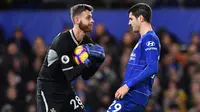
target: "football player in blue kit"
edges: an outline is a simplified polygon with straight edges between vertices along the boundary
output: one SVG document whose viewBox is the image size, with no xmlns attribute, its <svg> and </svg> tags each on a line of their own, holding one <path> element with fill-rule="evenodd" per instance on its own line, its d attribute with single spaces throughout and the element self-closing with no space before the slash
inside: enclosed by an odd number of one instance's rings
<svg viewBox="0 0 200 112">
<path fill-rule="evenodd" d="M 147 103 L 152 90 L 152 85 L 154 81 L 155 75 L 158 71 L 158 66 L 160 54 L 161 47 L 160 42 L 158 37 L 153 30 L 151 24 L 152 8 L 151 10 L 150 6 L 144 3 L 138 3 L 130 8 L 128 14 L 129 12 L 129 23 L 134 33 L 139 33 L 141 37 L 136 45 L 132 51 L 128 63 L 126 67 L 126 70 L 123 81 L 120 88 L 116 91 L 114 100 L 108 109 L 107 112 L 143 112 Z"/>
</svg>

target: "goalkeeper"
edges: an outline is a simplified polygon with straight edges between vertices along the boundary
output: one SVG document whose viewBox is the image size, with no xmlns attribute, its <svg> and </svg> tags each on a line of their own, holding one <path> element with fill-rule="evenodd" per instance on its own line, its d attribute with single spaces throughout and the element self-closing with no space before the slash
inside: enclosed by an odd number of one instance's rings
<svg viewBox="0 0 200 112">
<path fill-rule="evenodd" d="M 52 43 L 47 53 L 43 64 L 40 71 L 39 75 L 37 79 L 37 112 L 84 112 L 85 110 L 83 105 L 79 97 L 75 93 L 71 85 L 72 81 L 81 75 L 83 79 L 87 80 L 96 72 L 100 65 L 104 60 L 105 56 L 104 49 L 98 45 L 94 45 L 92 40 L 85 34 L 92 31 L 92 27 L 94 22 L 92 15 L 93 7 L 89 5 L 83 4 L 79 4 L 72 7 L 70 11 L 71 13 L 71 18 L 74 25 L 73 29 L 63 32 L 59 33 Z M 74 50 L 78 45 L 83 45 L 87 50 L 89 57 L 81 64 L 77 65 L 73 58 Z"/>
</svg>

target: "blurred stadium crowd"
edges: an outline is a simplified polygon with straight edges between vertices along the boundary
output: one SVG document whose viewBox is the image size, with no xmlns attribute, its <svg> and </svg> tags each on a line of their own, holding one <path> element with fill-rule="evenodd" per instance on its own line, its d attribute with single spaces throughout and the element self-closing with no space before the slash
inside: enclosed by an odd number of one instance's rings
<svg viewBox="0 0 200 112">
<path fill-rule="evenodd" d="M 200 35 L 196 32 L 191 33 L 190 39 L 190 43 L 186 45 L 179 43 L 174 34 L 163 28 L 159 28 L 156 32 L 160 39 L 162 47 L 159 68 L 159 72 L 156 77 L 153 86 L 153 93 L 146 108 L 146 112 L 200 112 Z M 14 28 L 13 37 L 6 37 L 4 30 L 4 28 L 0 28 L 0 107 L 0 112 L 36 112 L 36 79 L 44 58 L 44 57 L 49 45 L 47 45 L 40 34 L 36 37 L 32 45 L 24 34 L 23 29 L 19 28 Z M 95 75 L 89 81 L 84 81 L 80 78 L 73 82 L 74 88 L 84 104 L 88 112 L 104 112 L 113 100 L 115 91 L 117 90 L 121 83 L 129 56 L 133 48 L 139 39 L 139 35 L 129 31 L 125 32 L 120 42 L 116 41 L 114 36 L 105 28 L 104 24 L 97 24 L 94 29 L 95 33 L 90 35 L 94 41 L 103 46 L 106 52 L 106 59 Z M 170 6 L 178 6 L 191 7 L 200 6 L 200 0 L 153 0 L 149 2 L 148 0 L 142 0 L 150 3 L 153 7 Z M 115 8 L 121 8 L 129 6 L 140 0 L 104 0 L 100 1 L 96 0 L 82 0 L 82 1 L 96 4 L 95 6 L 102 8 L 107 4 L 106 7 Z M 3 4 L 7 4 L 1 9 L 6 9 L 18 7 L 20 2 L 31 3 L 34 8 L 34 3 L 49 4 L 46 8 L 50 7 L 54 0 L 4 0 L 0 2 L 0 6 Z M 69 3 L 74 0 L 67 0 L 64 5 L 64 8 Z M 59 0 L 58 6 L 64 2 Z M 67 27 L 63 30 L 67 30 L 71 27 Z M 77 3 L 81 1 L 77 0 Z"/>
</svg>

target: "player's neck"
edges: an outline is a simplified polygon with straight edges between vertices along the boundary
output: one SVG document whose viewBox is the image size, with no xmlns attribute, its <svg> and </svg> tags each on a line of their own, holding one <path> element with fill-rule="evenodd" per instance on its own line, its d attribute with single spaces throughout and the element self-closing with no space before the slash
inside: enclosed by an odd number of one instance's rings
<svg viewBox="0 0 200 112">
<path fill-rule="evenodd" d="M 85 34 L 82 30 L 75 26 L 74 27 L 73 29 L 72 29 L 74 33 L 75 37 L 78 42 L 82 41 L 83 38 Z"/>
<path fill-rule="evenodd" d="M 142 24 L 140 28 L 140 35 L 143 36 L 144 35 L 149 31 L 153 30 L 151 24 L 150 24 L 146 22 L 142 23 Z"/>
</svg>

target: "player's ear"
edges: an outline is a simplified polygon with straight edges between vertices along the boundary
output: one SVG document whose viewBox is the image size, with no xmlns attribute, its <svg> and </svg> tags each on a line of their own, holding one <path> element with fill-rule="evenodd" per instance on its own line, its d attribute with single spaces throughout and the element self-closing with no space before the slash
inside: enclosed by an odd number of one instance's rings
<svg viewBox="0 0 200 112">
<path fill-rule="evenodd" d="M 142 22 L 144 21 L 144 18 L 141 14 L 138 18 L 139 21 Z"/>
<path fill-rule="evenodd" d="M 80 19 L 79 16 L 75 16 L 74 19 L 74 23 L 78 23 L 79 24 L 80 23 Z"/>
</svg>

